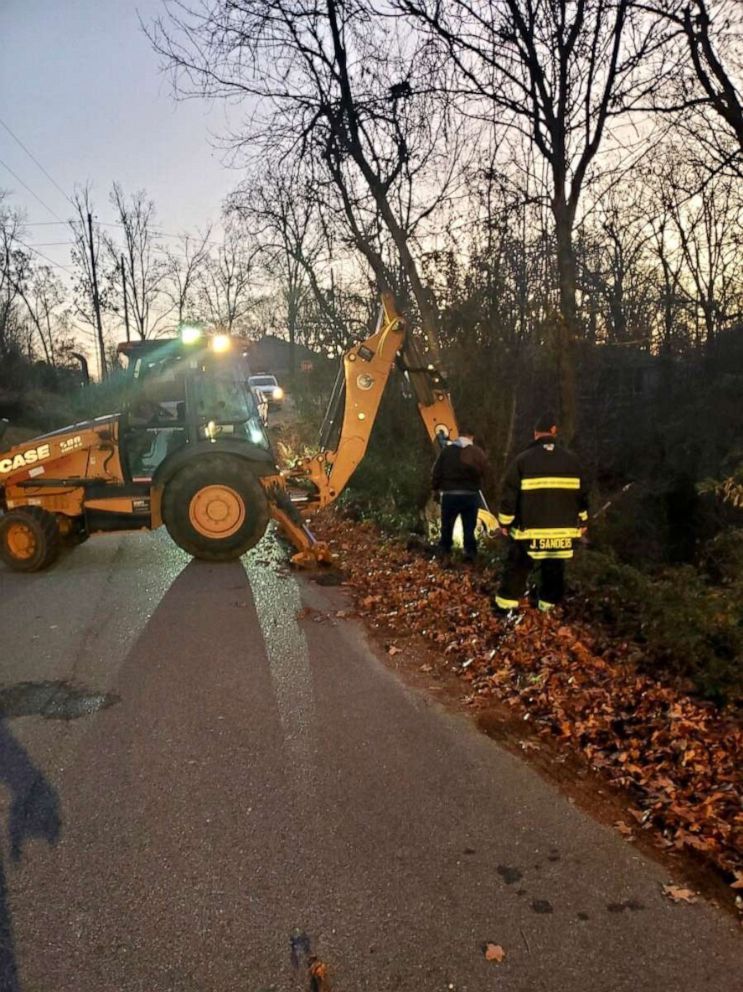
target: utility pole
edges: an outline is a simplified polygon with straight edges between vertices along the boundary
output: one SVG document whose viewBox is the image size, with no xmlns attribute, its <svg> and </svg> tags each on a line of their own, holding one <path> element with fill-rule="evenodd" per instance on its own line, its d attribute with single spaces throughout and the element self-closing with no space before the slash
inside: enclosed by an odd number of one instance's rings
<svg viewBox="0 0 743 992">
<path fill-rule="evenodd" d="M 92 218 L 90 211 L 87 215 L 91 264 L 93 296 L 93 303 L 96 322 L 97 337 L 98 341 L 100 371 L 102 380 L 106 378 L 107 374 L 105 351 L 100 305 L 100 301 L 97 278 L 96 261 L 94 248 Z"/>
<path fill-rule="evenodd" d="M 130 343 L 130 330 L 128 310 L 127 290 L 126 285 L 126 278 L 124 264 L 124 257 L 122 253 L 120 257 L 122 283 L 122 287 L 124 306 L 124 315 L 125 325 L 126 341 Z"/>
</svg>

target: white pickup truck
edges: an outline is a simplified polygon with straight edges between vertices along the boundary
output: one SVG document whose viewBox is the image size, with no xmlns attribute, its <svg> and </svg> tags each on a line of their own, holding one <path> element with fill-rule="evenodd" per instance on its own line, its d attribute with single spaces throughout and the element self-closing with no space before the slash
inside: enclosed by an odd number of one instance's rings
<svg viewBox="0 0 743 992">
<path fill-rule="evenodd" d="M 249 381 L 250 387 L 261 397 L 265 398 L 270 408 L 280 409 L 283 405 L 285 395 L 275 376 L 271 374 L 258 374 L 250 376 Z"/>
</svg>

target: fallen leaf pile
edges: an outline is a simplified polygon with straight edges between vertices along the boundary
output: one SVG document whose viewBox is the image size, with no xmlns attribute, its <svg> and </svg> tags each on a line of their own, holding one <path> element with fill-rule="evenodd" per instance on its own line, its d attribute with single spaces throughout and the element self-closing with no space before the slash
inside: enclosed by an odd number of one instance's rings
<svg viewBox="0 0 743 992">
<path fill-rule="evenodd" d="M 483 576 L 462 569 L 444 570 L 438 564 L 407 551 L 400 542 L 386 541 L 371 524 L 350 522 L 336 513 L 325 513 L 314 524 L 340 560 L 360 614 L 393 634 L 397 645 L 387 653 L 397 655 L 407 635 L 418 634 L 440 651 L 443 660 L 467 684 L 466 701 L 476 708 L 494 697 L 508 704 L 541 735 L 552 735 L 584 755 L 592 766 L 630 796 L 629 825 L 622 822 L 621 833 L 629 839 L 637 829 L 655 831 L 664 847 L 694 850 L 726 872 L 732 883 L 739 887 L 743 865 L 743 728 L 714 706 L 689 697 L 680 686 L 654 679 L 636 669 L 637 649 L 623 643 L 606 647 L 588 627 L 527 610 L 521 623 L 509 627 L 491 614 L 490 597 L 482 590 Z"/>
</svg>

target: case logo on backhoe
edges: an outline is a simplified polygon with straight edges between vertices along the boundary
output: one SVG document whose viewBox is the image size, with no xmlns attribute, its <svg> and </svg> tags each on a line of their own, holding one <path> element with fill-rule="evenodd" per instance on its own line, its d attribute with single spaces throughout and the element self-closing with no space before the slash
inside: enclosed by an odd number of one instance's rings
<svg viewBox="0 0 743 992">
<path fill-rule="evenodd" d="M 16 455 L 12 458 L 5 458 L 0 460 L 0 474 L 7 474 L 37 463 L 50 457 L 51 451 L 49 443 L 34 447 Z"/>
</svg>

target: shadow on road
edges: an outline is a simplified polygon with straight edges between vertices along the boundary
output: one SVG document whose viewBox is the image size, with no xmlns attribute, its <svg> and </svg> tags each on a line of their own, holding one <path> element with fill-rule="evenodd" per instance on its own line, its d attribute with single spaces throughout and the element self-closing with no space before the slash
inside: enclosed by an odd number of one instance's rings
<svg viewBox="0 0 743 992">
<path fill-rule="evenodd" d="M 55 789 L 33 763 L 27 752 L 11 733 L 4 719 L 0 719 L 0 781 L 10 792 L 11 802 L 7 825 L 11 861 L 18 863 L 22 860 L 24 842 L 33 838 L 41 838 L 51 845 L 57 844 L 61 830 L 58 796 Z M 0 992 L 20 992 L 20 986 L 15 956 L 12 919 L 9 903 L 4 861 L 0 854 Z"/>
</svg>

